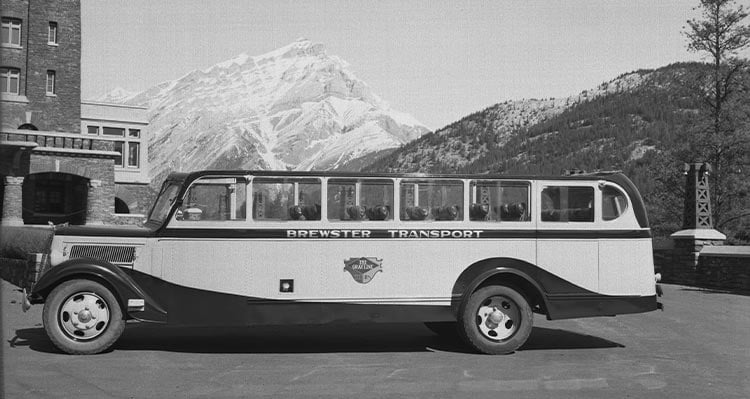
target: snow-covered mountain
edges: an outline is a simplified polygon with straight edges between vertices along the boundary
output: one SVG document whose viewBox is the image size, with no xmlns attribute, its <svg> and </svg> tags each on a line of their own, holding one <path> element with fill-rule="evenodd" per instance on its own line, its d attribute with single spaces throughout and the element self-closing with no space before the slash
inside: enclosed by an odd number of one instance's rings
<svg viewBox="0 0 750 399">
<path fill-rule="evenodd" d="M 151 137 L 148 151 L 152 178 L 157 183 L 171 170 L 184 170 L 226 168 L 320 170 L 331 169 L 348 161 L 376 151 L 397 147 L 419 137 L 429 129 L 409 115 L 393 109 L 350 71 L 346 62 L 335 56 L 327 54 L 323 45 L 300 39 L 291 44 L 260 56 L 241 55 L 203 70 L 196 70 L 176 80 L 162 83 L 136 95 L 124 96 L 122 92 L 116 93 L 118 102 L 148 107 Z"/>
<path fill-rule="evenodd" d="M 138 92 L 130 91 L 121 87 L 117 87 L 111 91 L 93 99 L 93 101 L 105 103 L 124 103 L 128 101 L 140 93 Z"/>
</svg>

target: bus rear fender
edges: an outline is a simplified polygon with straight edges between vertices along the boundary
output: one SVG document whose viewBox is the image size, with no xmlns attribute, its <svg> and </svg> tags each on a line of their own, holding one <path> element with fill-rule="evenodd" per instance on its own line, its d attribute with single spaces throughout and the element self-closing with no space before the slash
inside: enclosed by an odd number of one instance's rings
<svg viewBox="0 0 750 399">
<path fill-rule="evenodd" d="M 31 303 L 43 303 L 45 299 L 55 287 L 66 281 L 74 279 L 88 279 L 102 283 L 110 289 L 117 298 L 124 313 L 137 320 L 153 322 L 166 322 L 167 312 L 128 275 L 119 267 L 105 261 L 88 258 L 78 258 L 69 260 L 47 270 L 34 286 L 29 296 Z"/>
<path fill-rule="evenodd" d="M 456 316 L 460 314 L 466 298 L 482 287 L 490 285 L 505 285 L 520 291 L 527 299 L 534 312 L 543 314 L 547 314 L 548 305 L 546 296 L 542 287 L 539 282 L 539 268 L 526 262 L 512 258 L 490 258 L 475 263 L 468 267 L 461 273 L 453 287 L 451 306 L 453 312 Z"/>
</svg>

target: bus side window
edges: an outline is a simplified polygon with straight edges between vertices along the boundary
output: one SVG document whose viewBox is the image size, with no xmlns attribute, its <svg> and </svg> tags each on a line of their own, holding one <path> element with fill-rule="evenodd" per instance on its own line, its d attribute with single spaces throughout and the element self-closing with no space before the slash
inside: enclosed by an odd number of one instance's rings
<svg viewBox="0 0 750 399">
<path fill-rule="evenodd" d="M 363 179 L 329 179 L 328 184 L 328 219 L 332 221 L 358 221 L 365 220 L 376 221 L 393 220 L 393 182 L 389 180 Z"/>
<path fill-rule="evenodd" d="M 530 184 L 524 182 L 486 181 L 471 181 L 471 190 L 470 220 L 475 221 L 531 221 L 529 203 Z"/>
<path fill-rule="evenodd" d="M 231 178 L 205 177 L 192 184 L 183 199 L 183 204 L 175 215 L 176 220 L 193 221 L 212 221 L 235 220 L 245 220 L 246 214 L 246 184 L 244 178 Z"/>
<path fill-rule="evenodd" d="M 252 214 L 254 220 L 272 220 L 281 221 L 294 220 L 299 221 L 320 220 L 321 183 L 316 179 L 270 178 L 256 178 L 252 185 L 253 207 Z"/>
<path fill-rule="evenodd" d="M 624 193 L 617 189 L 611 186 L 605 186 L 602 190 L 602 216 L 603 220 L 607 221 L 616 219 L 626 211 L 628 207 L 628 202 Z"/>
<path fill-rule="evenodd" d="M 548 186 L 543 189 L 541 201 L 542 209 L 542 213 L 541 217 L 542 221 L 563 222 L 594 222 L 594 211 L 593 207 L 594 197 L 594 191 L 592 187 L 562 186 Z"/>
<path fill-rule="evenodd" d="M 412 221 L 434 220 L 439 221 L 458 221 L 463 219 L 463 181 L 439 180 L 406 180 L 401 182 L 399 190 L 400 194 L 401 209 L 400 214 L 401 220 Z"/>
</svg>

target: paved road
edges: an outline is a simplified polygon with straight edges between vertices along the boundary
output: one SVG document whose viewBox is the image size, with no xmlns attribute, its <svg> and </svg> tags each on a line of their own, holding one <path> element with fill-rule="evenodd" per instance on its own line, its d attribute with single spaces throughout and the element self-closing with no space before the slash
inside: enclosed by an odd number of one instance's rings
<svg viewBox="0 0 750 399">
<path fill-rule="evenodd" d="M 462 344 L 435 336 L 420 324 L 367 326 L 351 325 L 230 330 L 170 330 L 130 326 L 112 351 L 96 356 L 72 356 L 59 353 L 48 340 L 41 325 L 41 306 L 35 306 L 25 315 L 18 304 L 21 295 L 10 284 L 2 282 L 4 389 L 7 398 L 64 398 L 291 397 L 413 397 L 417 398 L 548 397 L 590 398 L 750 398 L 750 297 L 677 286 L 664 286 L 666 311 L 614 317 L 550 322 L 538 317 L 527 346 L 509 356 L 488 356 L 468 353 Z"/>
</svg>

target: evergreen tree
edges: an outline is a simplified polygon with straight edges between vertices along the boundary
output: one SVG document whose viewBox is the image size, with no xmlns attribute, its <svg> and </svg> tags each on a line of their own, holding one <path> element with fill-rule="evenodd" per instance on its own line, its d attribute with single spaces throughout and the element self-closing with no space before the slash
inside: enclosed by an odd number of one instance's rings
<svg viewBox="0 0 750 399">
<path fill-rule="evenodd" d="M 748 14 L 742 5 L 737 6 L 733 0 L 701 0 L 698 8 L 701 12 L 701 18 L 687 21 L 688 25 L 684 33 L 688 41 L 687 50 L 708 56 L 710 68 L 687 85 L 694 96 L 701 101 L 701 118 L 688 133 L 683 146 L 672 155 L 685 162 L 710 162 L 714 170 L 710 183 L 715 228 L 730 233 L 745 218 L 750 217 L 750 201 L 748 197 L 750 186 L 748 169 L 750 148 L 750 63 L 745 59 L 738 57 L 741 51 L 750 48 L 750 26 L 743 23 Z"/>
</svg>

